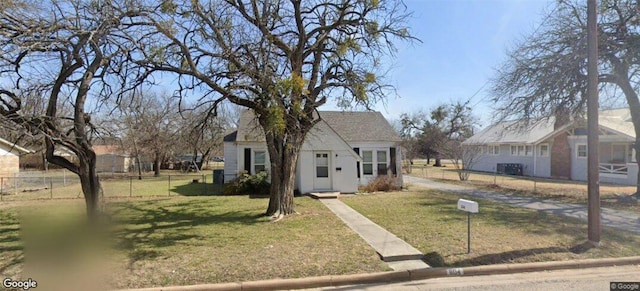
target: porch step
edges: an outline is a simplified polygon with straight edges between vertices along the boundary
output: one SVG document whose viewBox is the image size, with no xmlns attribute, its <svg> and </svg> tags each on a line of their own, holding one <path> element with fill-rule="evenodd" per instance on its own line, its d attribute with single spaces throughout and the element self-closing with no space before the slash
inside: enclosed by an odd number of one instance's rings
<svg viewBox="0 0 640 291">
<path fill-rule="evenodd" d="M 336 199 L 340 196 L 340 192 L 311 192 L 313 193 L 308 193 L 307 195 L 315 199 Z"/>
</svg>

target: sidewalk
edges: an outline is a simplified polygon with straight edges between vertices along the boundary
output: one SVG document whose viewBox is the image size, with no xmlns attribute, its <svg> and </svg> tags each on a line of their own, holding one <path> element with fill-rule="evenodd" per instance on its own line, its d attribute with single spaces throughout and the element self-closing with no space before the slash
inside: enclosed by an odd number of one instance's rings
<svg viewBox="0 0 640 291">
<path fill-rule="evenodd" d="M 349 227 L 366 241 L 379 255 L 383 261 L 387 262 L 391 268 L 397 271 L 406 270 L 412 270 L 430 267 L 420 259 L 424 256 L 421 252 L 399 238 L 373 222 L 361 214 L 351 208 L 338 199 L 321 199 L 319 200 L 341 219 Z"/>
<path fill-rule="evenodd" d="M 502 203 L 513 206 L 527 208 L 559 215 L 576 218 L 587 221 L 587 205 L 582 205 L 558 202 L 553 200 L 541 199 L 511 195 L 506 195 L 494 192 L 480 190 L 472 187 L 461 186 L 438 182 L 422 178 L 405 175 L 404 182 L 429 188 L 449 191 Z M 626 211 L 601 208 L 601 221 L 602 225 L 640 234 L 640 215 Z M 480 212 L 482 212 L 482 207 L 480 204 Z"/>
</svg>

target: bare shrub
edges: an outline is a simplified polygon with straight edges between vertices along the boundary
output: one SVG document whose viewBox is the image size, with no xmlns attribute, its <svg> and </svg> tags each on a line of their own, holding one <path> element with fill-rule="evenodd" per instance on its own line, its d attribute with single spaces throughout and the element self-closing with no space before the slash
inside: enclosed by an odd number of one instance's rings
<svg viewBox="0 0 640 291">
<path fill-rule="evenodd" d="M 396 191 L 401 190 L 401 185 L 399 182 L 397 177 L 390 175 L 385 175 L 383 176 L 379 176 L 372 180 L 366 185 L 361 189 L 365 192 L 383 192 Z"/>
</svg>

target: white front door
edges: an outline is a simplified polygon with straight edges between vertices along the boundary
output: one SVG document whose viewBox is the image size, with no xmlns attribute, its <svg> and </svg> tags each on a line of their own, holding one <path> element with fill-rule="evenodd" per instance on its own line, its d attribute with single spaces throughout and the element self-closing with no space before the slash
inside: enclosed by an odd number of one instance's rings
<svg viewBox="0 0 640 291">
<path fill-rule="evenodd" d="M 330 166 L 331 164 L 330 159 L 331 157 L 330 152 L 314 152 L 314 189 L 321 190 L 331 190 L 331 175 Z"/>
</svg>

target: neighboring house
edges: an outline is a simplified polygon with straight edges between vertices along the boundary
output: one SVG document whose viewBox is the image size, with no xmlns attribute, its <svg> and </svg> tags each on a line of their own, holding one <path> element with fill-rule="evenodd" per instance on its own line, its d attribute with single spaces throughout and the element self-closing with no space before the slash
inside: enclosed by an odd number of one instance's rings
<svg viewBox="0 0 640 291">
<path fill-rule="evenodd" d="M 125 153 L 121 147 L 117 145 L 94 145 L 93 149 L 96 155 L 96 172 L 123 173 L 128 172 L 134 167 L 135 167 L 133 158 L 129 154 Z"/>
<path fill-rule="evenodd" d="M 20 160 L 20 156 L 32 152 L 29 150 L 24 148 L 4 139 L 0 138 L 0 177 L 10 177 L 19 172 L 20 169 L 19 164 Z"/>
<path fill-rule="evenodd" d="M 45 154 L 43 149 L 36 152 L 29 153 L 20 157 L 20 168 L 24 169 L 28 168 L 42 170 L 54 168 L 59 168 L 59 166 L 52 164 L 47 162 Z M 59 156 L 65 158 L 73 163 L 77 163 L 77 158 L 75 154 L 70 150 L 66 148 L 57 146 L 54 151 L 54 155 Z"/>
<path fill-rule="evenodd" d="M 401 182 L 400 138 L 382 114 L 378 112 L 342 112 L 320 111 L 319 114 L 322 120 L 313 127 L 308 134 L 301 149 L 296 170 L 295 188 L 302 193 L 321 191 L 336 191 L 346 193 L 356 192 L 359 185 L 365 185 L 379 175 L 396 174 Z M 224 180 L 228 182 L 236 178 L 239 172 L 244 171 L 253 174 L 270 169 L 268 153 L 263 132 L 257 123 L 251 111 L 243 110 L 237 131 L 229 134 L 224 138 Z"/>
<path fill-rule="evenodd" d="M 493 172 L 500 172 L 513 164 L 522 169 L 522 175 L 550 178 L 562 178 L 583 181 L 587 181 L 587 131 L 585 122 L 569 121 L 564 124 L 557 122 L 552 118 L 526 126 L 521 122 L 502 122 L 485 129 L 462 143 L 467 149 L 478 150 L 480 156 L 471 168 L 478 171 Z M 599 111 L 599 137 L 600 181 L 608 183 L 635 185 L 637 181 L 638 166 L 635 161 L 636 157 L 632 147 L 635 140 L 634 128 L 631 119 L 629 109 L 615 109 Z"/>
</svg>

